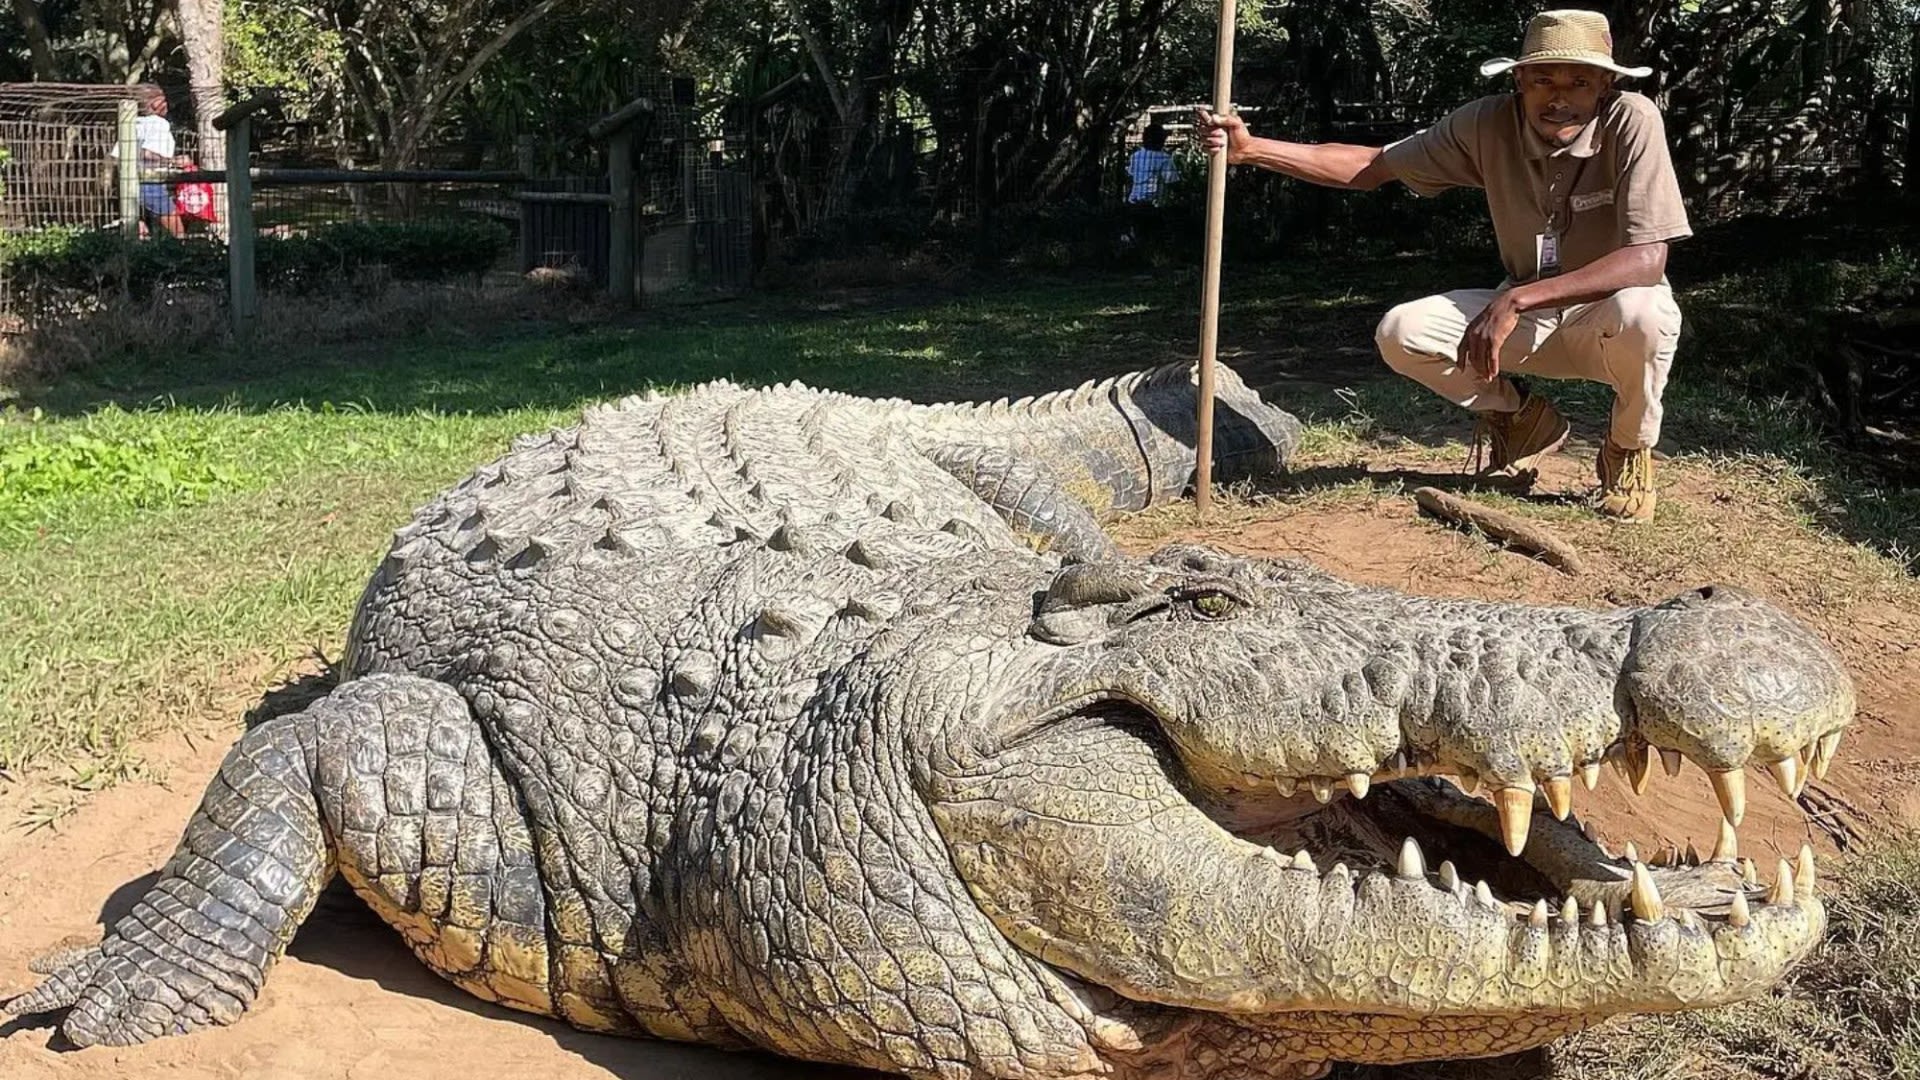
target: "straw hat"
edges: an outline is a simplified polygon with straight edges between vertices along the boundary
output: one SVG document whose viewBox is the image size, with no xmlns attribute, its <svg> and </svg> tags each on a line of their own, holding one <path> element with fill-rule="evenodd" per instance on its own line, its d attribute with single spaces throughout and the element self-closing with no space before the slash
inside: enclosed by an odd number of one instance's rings
<svg viewBox="0 0 1920 1080">
<path fill-rule="evenodd" d="M 1621 76 L 1642 77 L 1652 73 L 1650 67 L 1626 67 L 1617 63 L 1612 56 L 1613 40 L 1607 18 L 1598 12 L 1576 9 L 1544 11 L 1530 20 L 1523 39 L 1521 55 L 1516 59 L 1500 58 L 1486 61 L 1479 67 L 1483 76 L 1495 76 L 1518 66 L 1540 63 L 1571 63 L 1600 67 Z"/>
</svg>

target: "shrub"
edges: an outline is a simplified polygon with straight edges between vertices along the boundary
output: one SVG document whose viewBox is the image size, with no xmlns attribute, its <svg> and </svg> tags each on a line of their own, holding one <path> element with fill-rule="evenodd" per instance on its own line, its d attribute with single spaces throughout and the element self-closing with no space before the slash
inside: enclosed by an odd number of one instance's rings
<svg viewBox="0 0 1920 1080">
<path fill-rule="evenodd" d="M 438 282 L 482 275 L 505 252 L 510 236 L 505 228 L 484 220 L 417 223 L 335 223 L 285 236 L 260 236 L 256 246 L 256 277 L 263 291 L 325 291 L 376 268 L 390 280 Z M 112 289 L 143 298 L 162 288 L 206 288 L 223 286 L 227 275 L 228 249 L 216 239 L 196 237 L 181 241 L 165 235 L 146 240 L 130 239 L 118 231 L 58 228 L 0 237 L 0 264 L 17 292 L 43 301 L 51 295 L 79 293 L 95 297 Z"/>
</svg>

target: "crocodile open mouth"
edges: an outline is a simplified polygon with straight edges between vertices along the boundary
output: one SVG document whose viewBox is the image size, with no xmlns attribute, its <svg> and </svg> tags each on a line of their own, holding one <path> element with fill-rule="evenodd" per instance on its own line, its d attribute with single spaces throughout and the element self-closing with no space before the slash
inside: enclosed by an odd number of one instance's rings
<svg viewBox="0 0 1920 1080">
<path fill-rule="evenodd" d="M 1307 790 L 1282 799 L 1224 799 L 1204 808 L 1222 827 L 1243 840 L 1264 846 L 1295 865 L 1323 870 L 1342 863 L 1358 875 L 1377 870 L 1405 878 L 1424 877 L 1436 888 L 1506 910 L 1518 921 L 1580 920 L 1594 926 L 1618 923 L 1629 916 L 1654 921 L 1670 913 L 1679 921 L 1701 920 L 1746 925 L 1755 904 L 1791 902 L 1797 890 L 1812 892 L 1815 870 L 1811 848 L 1803 845 L 1796 860 L 1779 859 L 1766 884 L 1754 859 L 1740 857 L 1736 828 L 1723 818 L 1716 838 L 1682 846 L 1665 845 L 1643 852 L 1631 841 L 1612 851 L 1573 813 L 1561 819 L 1544 793 L 1529 805 L 1518 856 L 1508 852 L 1514 813 L 1438 777 L 1417 776 L 1368 785 L 1358 794 L 1329 792 L 1325 804 Z"/>
<path fill-rule="evenodd" d="M 1281 781 L 1202 769 L 1176 748 L 1163 713 L 1129 696 L 1081 697 L 982 757 L 952 760 L 928 778 L 931 809 L 972 897 L 1010 939 L 1037 959 L 1129 998 L 1234 1017 L 1236 1023 L 1319 1033 L 1354 1055 L 1352 1036 L 1394 1029 L 1393 1045 L 1364 1050 L 1365 1061 L 1415 1060 L 1423 1055 L 1507 1052 L 1622 1012 L 1692 1008 L 1740 1000 L 1765 991 L 1816 943 L 1825 925 L 1810 848 L 1778 861 L 1769 878 L 1740 854 L 1730 823 L 1710 845 L 1646 851 L 1603 848 L 1569 811 L 1566 785 L 1542 782 L 1522 803 L 1503 788 L 1490 801 L 1466 792 L 1442 765 L 1390 765 L 1360 779 Z"/>
</svg>

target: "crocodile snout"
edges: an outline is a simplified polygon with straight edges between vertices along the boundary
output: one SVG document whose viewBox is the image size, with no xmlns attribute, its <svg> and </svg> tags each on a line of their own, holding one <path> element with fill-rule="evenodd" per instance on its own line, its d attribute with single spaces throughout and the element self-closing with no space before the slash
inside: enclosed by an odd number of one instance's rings
<svg viewBox="0 0 1920 1080">
<path fill-rule="evenodd" d="M 1823 777 L 1855 708 L 1855 689 L 1837 654 L 1804 624 L 1770 602 L 1736 587 L 1717 585 L 1691 591 L 1638 613 L 1620 679 L 1631 708 L 1629 763 L 1640 778 L 1653 748 L 1692 759 L 1709 774 L 1728 821 L 1738 824 L 1744 811 L 1743 767 L 1763 764 L 1789 795 L 1797 795 L 1809 777 Z"/>
</svg>

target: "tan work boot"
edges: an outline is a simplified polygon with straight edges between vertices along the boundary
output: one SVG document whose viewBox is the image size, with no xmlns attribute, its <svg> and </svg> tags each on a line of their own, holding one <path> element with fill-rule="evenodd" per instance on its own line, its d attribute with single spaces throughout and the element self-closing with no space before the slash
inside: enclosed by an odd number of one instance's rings
<svg viewBox="0 0 1920 1080">
<path fill-rule="evenodd" d="M 1654 479 L 1654 464 L 1650 447 L 1631 450 L 1619 448 L 1609 437 L 1604 440 L 1597 459 L 1597 469 L 1601 487 L 1595 509 L 1603 515 L 1629 522 L 1646 522 L 1653 518 L 1657 501 Z"/>
<path fill-rule="evenodd" d="M 1509 477 L 1528 472 L 1537 472 L 1538 461 L 1563 446 L 1570 434 L 1570 424 L 1544 397 L 1529 393 L 1514 413 L 1478 412 L 1472 455 L 1478 465 L 1483 448 L 1487 451 L 1484 466 L 1476 469 L 1476 475 L 1492 478 Z"/>
</svg>

